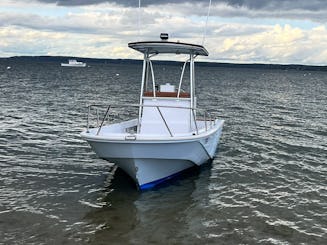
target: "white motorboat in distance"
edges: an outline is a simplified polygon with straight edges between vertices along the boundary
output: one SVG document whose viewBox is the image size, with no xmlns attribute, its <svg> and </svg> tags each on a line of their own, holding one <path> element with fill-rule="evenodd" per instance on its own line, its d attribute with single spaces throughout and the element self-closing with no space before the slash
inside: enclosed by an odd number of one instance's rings
<svg viewBox="0 0 327 245">
<path fill-rule="evenodd" d="M 203 46 L 199 45 L 162 40 L 158 41 L 132 42 L 128 44 L 129 47 L 140 52 L 144 55 L 140 95 L 139 103 L 132 105 L 111 105 L 103 107 L 104 117 L 99 121 L 100 105 L 90 105 L 89 109 L 87 129 L 80 136 L 85 139 L 100 158 L 105 159 L 114 163 L 123 170 L 136 182 L 139 189 L 148 189 L 193 166 L 200 166 L 215 156 L 216 149 L 221 135 L 224 121 L 214 118 L 207 112 L 196 107 L 194 61 L 198 55 L 208 56 L 208 52 Z M 181 71 L 181 75 L 174 81 L 177 86 L 168 83 L 157 85 L 155 79 L 152 58 L 161 54 L 186 55 L 186 60 Z M 112 119 L 114 113 L 127 111 L 129 115 L 132 107 L 136 112 L 134 118 L 125 121 L 108 123 L 108 118 Z M 189 65 L 189 83 L 183 86 L 183 77 L 188 63 Z M 93 117 L 98 119 L 96 125 L 93 129 L 90 125 Z M 181 87 L 187 87 L 187 92 L 183 91 Z"/>
<path fill-rule="evenodd" d="M 61 66 L 64 67 L 86 67 L 86 63 L 77 61 L 76 59 L 70 59 L 69 58 L 68 63 L 61 63 Z"/>
</svg>

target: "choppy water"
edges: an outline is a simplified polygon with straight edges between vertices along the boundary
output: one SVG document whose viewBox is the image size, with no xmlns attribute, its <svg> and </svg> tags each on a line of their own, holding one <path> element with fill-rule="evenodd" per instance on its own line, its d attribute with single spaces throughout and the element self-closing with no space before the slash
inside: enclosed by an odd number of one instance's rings
<svg viewBox="0 0 327 245">
<path fill-rule="evenodd" d="M 6 70 L 7 63 L 1 60 L 0 65 L 0 235 L 0 244 L 221 244 L 326 244 L 327 237 L 327 73 L 316 72 L 199 67 L 196 74 L 199 104 L 208 108 L 226 121 L 218 152 L 212 164 L 158 189 L 139 193 L 121 172 L 115 173 L 114 165 L 97 158 L 86 143 L 78 136 L 86 124 L 86 105 L 92 103 L 137 102 L 140 71 L 138 65 L 126 65 L 94 64 L 89 68 L 82 69 L 62 68 L 57 63 L 11 63 L 12 69 Z M 176 68 L 167 66 L 166 70 L 172 69 L 175 73 Z"/>
</svg>

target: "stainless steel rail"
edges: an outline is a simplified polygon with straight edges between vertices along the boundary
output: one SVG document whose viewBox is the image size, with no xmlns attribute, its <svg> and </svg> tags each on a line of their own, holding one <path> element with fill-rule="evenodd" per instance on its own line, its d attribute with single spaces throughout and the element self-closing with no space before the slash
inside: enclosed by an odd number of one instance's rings
<svg viewBox="0 0 327 245">
<path fill-rule="evenodd" d="M 214 120 L 212 120 L 212 117 L 210 113 L 203 109 L 194 108 L 190 107 L 166 106 L 150 105 L 128 104 L 111 104 L 107 106 L 105 114 L 99 125 L 99 108 L 103 108 L 105 106 L 103 105 L 97 104 L 93 104 L 88 106 L 87 125 L 87 132 L 89 132 L 90 126 L 90 122 L 92 113 L 92 109 L 95 108 L 96 112 L 96 128 L 98 128 L 96 135 L 100 135 L 99 134 L 107 119 L 111 108 L 112 108 L 135 107 L 140 109 L 145 107 L 156 108 L 159 113 L 161 118 L 163 121 L 171 137 L 173 137 L 173 135 L 171 129 L 170 129 L 168 124 L 160 108 L 171 108 L 178 109 L 189 110 L 191 111 L 194 123 L 196 135 L 200 134 L 199 133 L 199 126 L 197 121 L 204 121 L 205 127 L 205 131 L 207 131 L 211 129 L 214 125 Z M 203 113 L 204 119 L 198 118 L 197 119 L 196 114 L 195 112 Z M 137 126 L 140 127 L 140 123 L 138 119 Z M 209 120 L 206 119 L 209 117 Z M 139 132 L 139 130 L 136 131 Z M 208 124 L 209 121 L 209 126 Z"/>
</svg>

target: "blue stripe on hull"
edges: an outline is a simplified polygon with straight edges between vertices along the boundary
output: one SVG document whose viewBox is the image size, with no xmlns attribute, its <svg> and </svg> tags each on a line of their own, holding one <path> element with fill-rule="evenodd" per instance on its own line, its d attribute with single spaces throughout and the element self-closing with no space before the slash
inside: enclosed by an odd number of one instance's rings
<svg viewBox="0 0 327 245">
<path fill-rule="evenodd" d="M 163 183 L 175 178 L 186 172 L 190 170 L 199 167 L 197 166 L 192 166 L 192 167 L 185 169 L 179 172 L 175 173 L 171 175 L 158 180 L 153 181 L 142 185 L 140 186 L 139 187 L 140 190 L 147 190 L 151 189 L 160 184 L 164 184 Z"/>
</svg>

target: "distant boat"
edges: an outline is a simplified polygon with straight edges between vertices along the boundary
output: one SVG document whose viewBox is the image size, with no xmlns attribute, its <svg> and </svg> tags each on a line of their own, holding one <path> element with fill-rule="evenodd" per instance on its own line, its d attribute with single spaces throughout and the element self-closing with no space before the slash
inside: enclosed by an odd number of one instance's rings
<svg viewBox="0 0 327 245">
<path fill-rule="evenodd" d="M 70 59 L 69 58 L 68 63 L 61 63 L 61 66 L 64 67 L 86 67 L 86 63 L 77 61 L 76 59 Z"/>
</svg>

